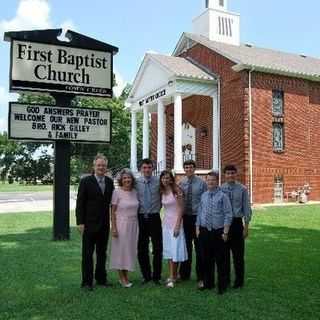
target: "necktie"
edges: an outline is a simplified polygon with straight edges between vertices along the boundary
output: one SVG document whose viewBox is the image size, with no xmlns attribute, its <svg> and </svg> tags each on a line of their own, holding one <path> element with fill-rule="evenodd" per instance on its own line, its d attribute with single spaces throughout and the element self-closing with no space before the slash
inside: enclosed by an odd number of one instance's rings
<svg viewBox="0 0 320 320">
<path fill-rule="evenodd" d="M 145 214 L 150 213 L 151 201 L 151 197 L 150 182 L 149 180 L 145 180 L 144 187 L 144 195 L 143 199 Z"/>
<path fill-rule="evenodd" d="M 208 230 L 211 231 L 212 229 L 213 218 L 214 204 L 214 192 L 209 192 L 209 201 L 207 213 L 205 217 L 205 224 Z"/>
<path fill-rule="evenodd" d="M 101 190 L 101 191 L 104 195 L 105 188 L 104 177 L 99 177 L 99 186 Z"/>
<path fill-rule="evenodd" d="M 233 211 L 233 187 L 229 185 L 228 188 L 228 194 L 232 209 L 232 213 Z"/>
<path fill-rule="evenodd" d="M 188 181 L 188 185 L 186 199 L 186 213 L 188 214 L 192 214 L 192 179 L 191 177 Z"/>
</svg>

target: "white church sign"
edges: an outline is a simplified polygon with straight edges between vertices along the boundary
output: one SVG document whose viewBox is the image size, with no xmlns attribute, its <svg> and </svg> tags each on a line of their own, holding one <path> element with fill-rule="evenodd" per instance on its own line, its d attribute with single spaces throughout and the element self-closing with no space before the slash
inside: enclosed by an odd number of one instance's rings
<svg viewBox="0 0 320 320">
<path fill-rule="evenodd" d="M 112 52 L 108 52 L 86 49 L 77 48 L 61 45 L 52 45 L 48 44 L 17 40 L 12 40 L 11 45 L 10 90 L 26 90 L 52 92 L 61 92 L 95 96 L 112 97 L 113 70 L 112 59 Z"/>
<path fill-rule="evenodd" d="M 111 111 L 104 109 L 60 107 L 49 105 L 21 104 L 19 103 L 9 102 L 9 138 L 17 140 L 38 140 L 43 141 L 66 140 L 75 142 L 98 143 L 108 143 L 111 139 Z"/>
</svg>

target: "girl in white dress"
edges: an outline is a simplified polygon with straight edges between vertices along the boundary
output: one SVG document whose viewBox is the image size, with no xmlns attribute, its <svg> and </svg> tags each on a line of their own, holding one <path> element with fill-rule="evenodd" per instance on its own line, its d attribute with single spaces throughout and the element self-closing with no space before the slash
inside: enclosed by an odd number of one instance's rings
<svg viewBox="0 0 320 320">
<path fill-rule="evenodd" d="M 183 227 L 182 220 L 182 212 L 183 200 L 182 192 L 175 182 L 172 172 L 164 170 L 160 176 L 160 189 L 162 205 L 164 209 L 164 217 L 162 225 L 163 229 L 163 257 L 168 260 L 169 270 L 170 277 L 167 281 L 166 286 L 171 288 L 174 287 L 177 277 L 177 270 L 179 262 L 187 261 L 187 252 Z"/>
</svg>

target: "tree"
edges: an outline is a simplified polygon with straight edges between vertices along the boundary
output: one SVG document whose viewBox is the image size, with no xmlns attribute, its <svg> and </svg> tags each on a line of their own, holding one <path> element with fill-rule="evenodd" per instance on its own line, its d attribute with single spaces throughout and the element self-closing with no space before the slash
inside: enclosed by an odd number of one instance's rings
<svg viewBox="0 0 320 320">
<path fill-rule="evenodd" d="M 1 179 L 3 183 L 8 175 L 18 181 L 32 182 L 35 183 L 50 173 L 50 166 L 52 158 L 44 148 L 40 154 L 40 144 L 32 143 L 22 143 L 8 140 L 7 132 L 2 134 L 0 134 L 0 161 Z"/>
<path fill-rule="evenodd" d="M 12 166 L 13 165 L 17 155 L 19 155 L 22 151 L 22 150 L 21 146 L 17 143 L 13 141 L 8 141 L 8 136 L 6 132 L 1 133 L 3 134 L 0 133 L 0 174 L 1 180 L 4 184 L 4 182 Z"/>
</svg>

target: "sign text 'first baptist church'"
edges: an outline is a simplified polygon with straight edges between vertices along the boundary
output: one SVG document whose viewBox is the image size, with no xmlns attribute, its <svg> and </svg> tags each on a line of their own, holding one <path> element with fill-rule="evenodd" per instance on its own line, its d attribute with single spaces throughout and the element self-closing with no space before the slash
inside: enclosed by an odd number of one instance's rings
<svg viewBox="0 0 320 320">
<path fill-rule="evenodd" d="M 60 46 L 34 42 L 13 40 L 11 51 L 11 89 L 18 90 L 19 88 L 43 91 L 55 91 L 78 94 L 104 96 L 109 96 L 112 89 L 112 52 L 108 52 L 78 48 L 71 48 L 67 46 Z"/>
</svg>

